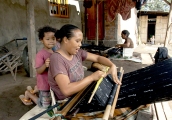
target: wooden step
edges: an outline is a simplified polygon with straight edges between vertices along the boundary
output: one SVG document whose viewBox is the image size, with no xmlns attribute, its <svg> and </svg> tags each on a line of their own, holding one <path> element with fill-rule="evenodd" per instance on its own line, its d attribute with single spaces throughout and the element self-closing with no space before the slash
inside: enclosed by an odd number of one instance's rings
<svg viewBox="0 0 172 120">
<path fill-rule="evenodd" d="M 146 110 L 141 110 L 138 112 L 137 119 L 135 120 L 172 120 L 172 111 L 168 102 L 168 101 L 164 102 L 158 102 L 151 104 L 150 108 Z"/>
<path fill-rule="evenodd" d="M 172 120 L 172 111 L 169 105 L 168 101 L 164 102 L 160 102 L 154 103 L 154 106 L 156 115 L 154 115 L 154 119 L 152 120 Z"/>
<path fill-rule="evenodd" d="M 172 111 L 170 107 L 168 102 L 162 102 L 162 104 L 166 118 L 168 120 L 172 120 Z"/>
</svg>

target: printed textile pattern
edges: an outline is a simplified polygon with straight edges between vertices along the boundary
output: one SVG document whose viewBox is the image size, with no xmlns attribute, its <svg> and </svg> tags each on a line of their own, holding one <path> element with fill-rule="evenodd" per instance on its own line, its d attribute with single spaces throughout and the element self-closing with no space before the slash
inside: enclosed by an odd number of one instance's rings
<svg viewBox="0 0 172 120">
<path fill-rule="evenodd" d="M 107 12 L 107 21 L 109 22 L 113 22 L 117 14 L 117 13 L 121 14 L 123 20 L 126 20 L 130 18 L 131 16 L 131 10 L 134 6 L 135 7 L 136 4 L 137 3 L 132 0 L 107 0 L 107 9 L 108 7 Z"/>
</svg>

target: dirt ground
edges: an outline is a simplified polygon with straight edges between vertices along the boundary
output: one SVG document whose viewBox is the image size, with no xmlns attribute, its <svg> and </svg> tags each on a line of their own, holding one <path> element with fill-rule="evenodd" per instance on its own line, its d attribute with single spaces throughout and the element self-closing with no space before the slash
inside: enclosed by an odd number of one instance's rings
<svg viewBox="0 0 172 120">
<path fill-rule="evenodd" d="M 24 71 L 22 66 L 18 68 L 17 76 L 17 80 L 15 81 L 13 80 L 11 75 L 10 73 L 6 73 L 0 74 L 0 120 L 17 120 L 28 111 L 33 107 L 36 105 L 26 106 L 20 101 L 19 96 L 20 94 L 24 94 L 24 90 L 25 91 L 27 86 L 29 85 L 34 86 L 36 83 L 36 78 L 31 78 L 27 77 L 25 71 Z M 122 67 L 124 68 L 124 72 L 126 73 L 137 70 L 144 67 L 148 66 L 154 62 L 152 58 L 152 57 L 157 49 L 157 46 L 149 46 L 141 45 L 135 49 L 134 55 L 142 57 L 142 62 L 139 63 L 131 61 L 123 60 L 113 60 L 113 61 L 118 67 Z M 84 62 L 84 65 L 89 68 L 91 66 L 91 62 Z M 92 72 L 88 71 L 85 74 L 86 77 L 88 75 Z M 170 105 L 172 109 L 172 105 L 170 103 Z"/>
</svg>

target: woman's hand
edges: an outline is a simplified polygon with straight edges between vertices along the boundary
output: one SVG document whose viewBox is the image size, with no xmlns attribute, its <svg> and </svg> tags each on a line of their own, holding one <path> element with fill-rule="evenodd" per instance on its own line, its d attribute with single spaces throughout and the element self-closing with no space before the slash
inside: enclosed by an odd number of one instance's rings
<svg viewBox="0 0 172 120">
<path fill-rule="evenodd" d="M 122 46 L 118 44 L 114 46 L 117 48 L 121 48 Z"/>
<path fill-rule="evenodd" d="M 117 47 L 118 47 L 118 43 L 117 45 L 114 46 Z"/>
<path fill-rule="evenodd" d="M 99 70 L 97 71 L 90 75 L 90 76 L 93 81 L 97 81 L 98 80 L 102 77 L 106 77 L 107 74 L 104 72 Z"/>
<path fill-rule="evenodd" d="M 117 75 L 117 69 L 115 65 L 112 65 L 107 73 L 107 74 L 111 74 L 113 79 L 115 83 L 121 85 L 121 83 L 118 78 Z"/>
</svg>

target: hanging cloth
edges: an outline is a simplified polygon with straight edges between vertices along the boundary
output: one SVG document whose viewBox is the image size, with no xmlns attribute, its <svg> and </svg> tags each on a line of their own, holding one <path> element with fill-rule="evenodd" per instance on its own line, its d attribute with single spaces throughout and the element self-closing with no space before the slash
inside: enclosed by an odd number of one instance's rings
<svg viewBox="0 0 172 120">
<path fill-rule="evenodd" d="M 107 12 L 107 21 L 109 22 L 113 22 L 117 14 L 117 13 L 121 14 L 123 20 L 127 20 L 128 19 L 131 17 L 131 10 L 134 6 L 135 8 L 136 2 L 132 0 L 107 0 L 107 9 L 108 7 Z"/>
</svg>

